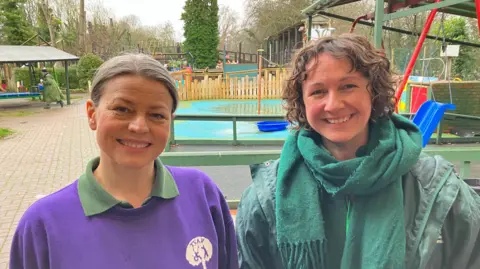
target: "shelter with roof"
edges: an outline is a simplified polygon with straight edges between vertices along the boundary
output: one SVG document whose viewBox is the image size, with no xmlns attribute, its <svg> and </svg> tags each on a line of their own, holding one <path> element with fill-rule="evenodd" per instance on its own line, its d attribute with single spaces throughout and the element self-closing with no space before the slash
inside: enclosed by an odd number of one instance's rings
<svg viewBox="0 0 480 269">
<path fill-rule="evenodd" d="M 75 62 L 79 60 L 79 57 L 53 47 L 47 46 L 32 46 L 10 45 L 0 45 L 0 64 L 16 64 L 29 66 L 30 72 L 30 79 L 33 83 L 33 74 L 32 74 L 35 62 L 36 63 L 58 62 L 59 61 L 64 62 L 66 80 L 65 78 L 66 86 L 66 92 L 67 104 L 71 104 L 68 70 L 69 62 Z M 38 90 L 36 93 L 34 89 L 29 89 L 29 93 L 12 93 L 0 94 L 0 99 L 19 98 L 39 95 Z"/>
</svg>

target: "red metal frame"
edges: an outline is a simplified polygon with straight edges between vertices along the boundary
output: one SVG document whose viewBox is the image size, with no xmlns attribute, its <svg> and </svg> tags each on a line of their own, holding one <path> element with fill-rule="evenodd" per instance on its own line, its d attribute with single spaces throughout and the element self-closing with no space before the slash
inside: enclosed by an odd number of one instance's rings
<svg viewBox="0 0 480 269">
<path fill-rule="evenodd" d="M 421 34 L 418 41 L 411 58 L 406 69 L 402 80 L 398 89 L 397 90 L 395 98 L 396 98 L 395 103 L 395 109 L 397 113 L 399 111 L 397 106 L 403 92 L 403 90 L 406 84 L 414 66 L 422 47 L 425 39 L 429 31 L 438 9 L 432 9 L 427 19 L 425 26 L 422 30 Z M 441 1 L 439 0 L 435 0 L 435 3 Z M 478 1 L 480 0 L 475 0 Z"/>
<path fill-rule="evenodd" d="M 477 19 L 477 20 L 479 31 L 480 34 L 480 0 L 475 0 L 476 9 Z"/>
</svg>

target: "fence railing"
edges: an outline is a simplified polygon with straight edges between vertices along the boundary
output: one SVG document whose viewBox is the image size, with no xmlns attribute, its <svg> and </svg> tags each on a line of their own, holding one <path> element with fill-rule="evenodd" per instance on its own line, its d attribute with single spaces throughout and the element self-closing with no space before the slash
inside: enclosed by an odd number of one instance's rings
<svg viewBox="0 0 480 269">
<path fill-rule="evenodd" d="M 278 159 L 280 156 L 280 150 L 265 150 L 263 151 L 234 151 L 212 152 L 166 152 L 161 155 L 160 158 L 164 164 L 174 166 L 226 166 L 249 165 L 261 163 L 266 161 Z M 444 147 L 446 148 L 439 147 L 431 148 L 427 147 L 422 151 L 430 156 L 439 155 L 451 162 L 456 163 L 460 162 L 459 173 L 460 178 L 467 180 L 472 180 L 475 178 L 480 178 L 480 175 L 470 175 L 471 163 L 480 163 L 480 147 L 470 147 L 460 148 Z M 236 209 L 240 200 L 229 200 L 228 203 L 231 209 Z"/>
<path fill-rule="evenodd" d="M 170 142 L 168 143 L 165 151 L 169 151 L 171 145 L 179 144 L 182 145 L 281 145 L 285 139 L 243 139 L 238 139 L 237 126 L 237 122 L 253 122 L 270 120 L 273 121 L 277 121 L 284 120 L 284 116 L 280 115 L 176 115 L 171 124 Z M 196 121 L 223 121 L 232 122 L 232 128 L 233 130 L 231 139 L 177 139 L 175 135 L 175 121 L 187 121 L 185 120 Z"/>
<path fill-rule="evenodd" d="M 175 144 L 182 145 L 282 145 L 285 139 L 277 139 L 273 138 L 269 139 L 238 139 L 237 124 L 239 122 L 279 121 L 285 120 L 285 115 L 189 115 L 183 114 L 185 115 L 176 115 L 171 124 L 171 128 L 170 141 L 167 146 L 166 151 L 170 151 L 170 146 Z M 211 138 L 205 139 L 177 139 L 175 132 L 175 121 L 208 121 L 231 122 L 233 131 L 231 139 L 215 139 Z M 430 139 L 429 144 L 459 143 L 463 144 L 468 143 L 480 143 L 480 137 L 444 137 L 443 134 L 442 122 L 446 120 L 461 119 L 469 119 L 478 122 L 480 125 L 480 117 L 450 113 L 445 113 L 444 118 L 438 127 L 436 137 Z M 406 117 L 413 117 L 413 114 L 400 114 Z"/>
</svg>

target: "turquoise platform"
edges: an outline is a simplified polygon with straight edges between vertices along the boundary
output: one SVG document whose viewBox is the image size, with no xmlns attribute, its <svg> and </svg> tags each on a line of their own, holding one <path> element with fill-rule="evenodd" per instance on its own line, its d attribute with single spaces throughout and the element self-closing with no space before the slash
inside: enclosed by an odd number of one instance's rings
<svg viewBox="0 0 480 269">
<path fill-rule="evenodd" d="M 205 100 L 203 101 L 182 101 L 177 110 L 176 115 L 188 114 L 205 115 L 248 115 L 257 114 L 257 100 Z M 227 139 L 231 140 L 233 133 L 232 122 L 196 121 L 175 121 L 175 139 Z M 255 122 L 237 122 L 237 131 L 238 139 L 281 139 L 286 138 L 288 130 L 283 131 L 264 133 L 259 131 Z M 261 115 L 280 115 L 285 113 L 280 100 L 262 100 L 261 105 Z"/>
</svg>

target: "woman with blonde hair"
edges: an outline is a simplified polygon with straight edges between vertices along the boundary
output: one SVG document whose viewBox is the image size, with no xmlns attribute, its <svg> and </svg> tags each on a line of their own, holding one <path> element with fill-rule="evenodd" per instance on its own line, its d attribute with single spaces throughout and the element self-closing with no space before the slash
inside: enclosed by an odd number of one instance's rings
<svg viewBox="0 0 480 269">
<path fill-rule="evenodd" d="M 172 268 L 237 269 L 238 264 L 234 225 L 228 206 L 221 191 L 207 175 L 195 169 L 165 166 L 158 157 L 164 150 L 169 138 L 171 122 L 178 103 L 178 97 L 174 82 L 167 70 L 150 56 L 139 54 L 116 56 L 101 66 L 93 79 L 91 97 L 86 104 L 87 124 L 95 132 L 100 154 L 89 162 L 83 174 L 70 185 L 35 202 L 21 218 L 13 239 L 10 269 L 25 269 L 148 268 Z"/>
</svg>

